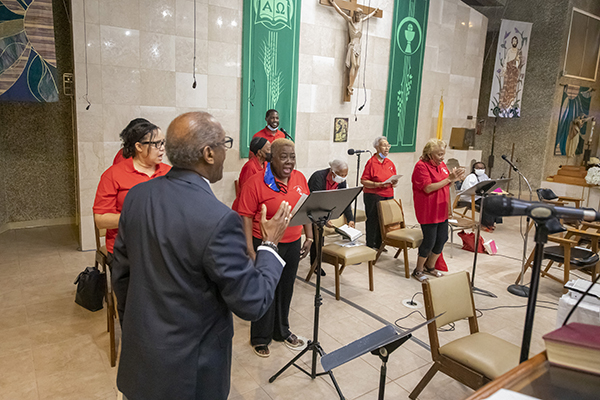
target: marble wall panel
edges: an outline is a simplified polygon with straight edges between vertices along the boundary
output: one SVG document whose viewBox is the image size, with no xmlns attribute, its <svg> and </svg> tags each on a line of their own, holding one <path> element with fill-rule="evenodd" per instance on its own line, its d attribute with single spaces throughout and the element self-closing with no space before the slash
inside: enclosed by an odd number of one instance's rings
<svg viewBox="0 0 600 400">
<path fill-rule="evenodd" d="M 242 0 L 197 0 L 196 89 L 192 89 L 194 2 L 189 0 L 140 0 L 117 7 L 116 1 L 88 1 L 86 16 L 89 31 L 88 76 L 95 76 L 88 84 L 95 111 L 84 113 L 86 102 L 81 100 L 84 65 L 82 31 L 82 0 L 72 0 L 74 7 L 78 102 L 78 126 L 86 131 L 79 146 L 81 180 L 96 181 L 119 147 L 118 134 L 130 119 L 140 116 L 146 117 L 166 130 L 170 121 L 178 114 L 194 110 L 208 110 L 221 122 L 228 135 L 235 137 L 234 148 L 227 152 L 224 180 L 212 186 L 215 194 L 228 205 L 233 201 L 233 182 L 246 159 L 239 159 L 239 121 L 241 76 Z M 366 104 L 363 90 L 357 88 L 351 102 L 342 102 L 344 65 L 347 42 L 347 23 L 330 7 L 306 1 L 302 5 L 302 19 L 300 35 L 299 86 L 296 126 L 288 129 L 296 132 L 297 166 L 308 177 L 315 169 L 324 168 L 333 157 L 347 160 L 354 175 L 356 158 L 347 155 L 348 148 L 370 149 L 372 140 L 382 132 L 387 82 L 393 2 L 384 3 L 384 19 L 371 19 L 363 34 L 363 63 L 361 72 L 366 71 Z M 478 78 L 471 59 L 464 61 L 466 48 L 475 59 L 483 54 L 484 19 L 457 0 L 432 0 L 422 93 L 417 148 L 434 134 L 441 91 L 452 100 L 447 121 L 457 121 L 460 114 L 472 109 L 475 89 L 458 84 L 450 88 L 450 74 Z M 349 117 L 349 137 L 346 143 L 332 143 L 334 117 Z M 418 156 L 402 153 L 389 157 L 409 175 Z M 410 183 L 401 183 L 402 200 L 410 203 Z M 82 236 L 89 235 L 90 222 L 85 217 L 82 221 Z M 123 43 L 118 51 L 104 44 L 104 40 Z M 90 74 L 90 57 L 97 67 Z M 453 57 L 464 59 L 455 65 Z M 95 47 L 95 27 L 99 44 Z M 362 84 L 362 74 L 355 84 Z M 92 201 L 88 192 L 86 203 Z M 482 48 L 475 51 L 473 44 Z"/>
<path fill-rule="evenodd" d="M 86 55 L 85 53 L 87 50 L 87 59 L 89 64 L 101 64 L 101 52 L 100 29 L 100 25 L 96 24 L 88 23 L 85 25 L 81 22 L 73 22 L 74 51 L 78 60 L 85 60 Z M 84 26 L 87 27 L 84 33 Z"/>
</svg>

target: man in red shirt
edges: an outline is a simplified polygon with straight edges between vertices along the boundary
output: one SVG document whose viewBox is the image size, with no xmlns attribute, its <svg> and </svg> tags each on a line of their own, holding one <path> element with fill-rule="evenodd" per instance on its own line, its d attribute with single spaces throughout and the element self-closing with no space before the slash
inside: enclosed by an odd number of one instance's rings
<svg viewBox="0 0 600 400">
<path fill-rule="evenodd" d="M 252 138 L 261 137 L 267 139 L 271 144 L 274 140 L 282 138 L 285 139 L 286 137 L 282 131 L 278 129 L 279 125 L 279 116 L 278 111 L 274 109 L 269 109 L 266 113 L 265 119 L 268 124 L 264 128 L 256 133 Z"/>
</svg>

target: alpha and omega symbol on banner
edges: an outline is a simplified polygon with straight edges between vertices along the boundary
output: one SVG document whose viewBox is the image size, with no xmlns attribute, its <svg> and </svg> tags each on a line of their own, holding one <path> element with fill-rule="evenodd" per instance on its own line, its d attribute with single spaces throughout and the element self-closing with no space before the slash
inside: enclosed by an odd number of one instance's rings
<svg viewBox="0 0 600 400">
<path fill-rule="evenodd" d="M 255 23 L 259 23 L 264 25 L 268 29 L 276 31 L 286 27 L 291 29 L 293 24 L 292 20 L 294 7 L 293 1 L 289 0 L 254 0 L 255 18 Z"/>
<path fill-rule="evenodd" d="M 417 52 L 422 45 L 423 37 L 420 23 L 414 18 L 410 17 L 406 17 L 399 23 L 396 33 L 396 42 L 402 53 L 406 55 L 411 55 Z"/>
</svg>

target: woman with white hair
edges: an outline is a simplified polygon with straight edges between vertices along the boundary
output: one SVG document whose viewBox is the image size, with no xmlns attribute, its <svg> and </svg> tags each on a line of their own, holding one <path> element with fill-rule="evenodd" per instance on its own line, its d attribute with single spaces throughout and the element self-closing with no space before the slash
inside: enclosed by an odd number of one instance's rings
<svg viewBox="0 0 600 400">
<path fill-rule="evenodd" d="M 438 277 L 443 275 L 434 268 L 448 238 L 448 218 L 451 212 L 449 193 L 449 186 L 458 180 L 464 179 L 465 173 L 464 168 L 455 168 L 450 172 L 443 161 L 446 148 L 446 142 L 436 139 L 431 139 L 426 143 L 421 157 L 415 166 L 412 176 L 412 182 L 415 213 L 423 234 L 423 240 L 418 250 L 418 257 L 417 266 L 411 275 L 420 282 L 427 280 L 425 273 Z"/>
<path fill-rule="evenodd" d="M 379 136 L 374 140 L 373 145 L 376 150 L 376 152 L 366 163 L 361 179 L 361 183 L 364 187 L 363 192 L 363 197 L 365 205 L 366 223 L 366 236 L 367 246 L 377 250 L 380 247 L 382 242 L 378 216 L 377 203 L 382 200 L 392 199 L 394 195 L 394 191 L 393 187 L 397 186 L 398 180 L 393 180 L 389 183 L 385 183 L 388 179 L 396 174 L 396 168 L 393 162 L 388 158 L 390 147 L 387 137 Z"/>
</svg>

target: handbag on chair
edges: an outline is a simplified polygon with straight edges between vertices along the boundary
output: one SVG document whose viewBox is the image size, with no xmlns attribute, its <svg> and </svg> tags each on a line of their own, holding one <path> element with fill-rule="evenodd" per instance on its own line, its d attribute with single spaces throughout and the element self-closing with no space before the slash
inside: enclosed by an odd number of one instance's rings
<svg viewBox="0 0 600 400">
<path fill-rule="evenodd" d="M 77 284 L 77 289 L 75 302 L 81 306 L 91 311 L 97 311 L 103 309 L 103 300 L 105 295 L 106 283 L 106 274 L 101 272 L 95 267 L 86 267 L 86 269 L 79 274 L 74 283 Z"/>
</svg>

